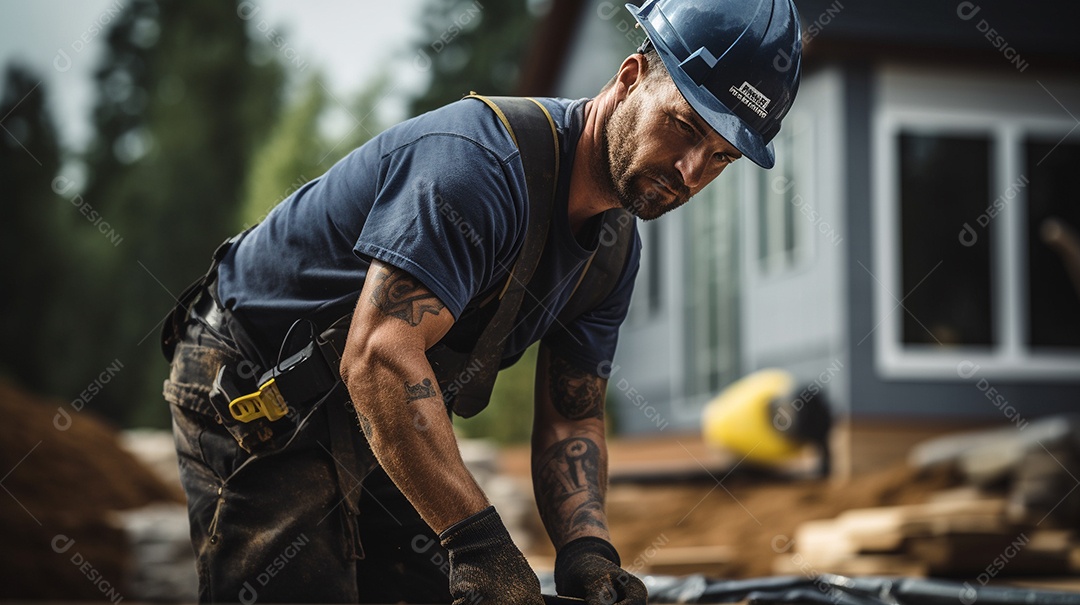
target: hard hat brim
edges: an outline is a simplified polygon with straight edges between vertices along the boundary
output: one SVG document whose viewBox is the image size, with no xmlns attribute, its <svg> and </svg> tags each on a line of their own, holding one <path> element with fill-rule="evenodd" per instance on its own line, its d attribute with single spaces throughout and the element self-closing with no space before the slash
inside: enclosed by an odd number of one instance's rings
<svg viewBox="0 0 1080 605">
<path fill-rule="evenodd" d="M 649 21 L 641 16 L 639 7 L 627 2 L 626 7 L 645 31 L 681 94 L 704 121 L 708 123 L 715 131 L 755 164 L 767 169 L 772 168 L 775 164 L 774 148 L 771 141 L 766 143 L 760 135 L 749 127 L 733 112 L 706 89 L 694 82 L 691 78 L 681 67 L 677 58 Z"/>
</svg>

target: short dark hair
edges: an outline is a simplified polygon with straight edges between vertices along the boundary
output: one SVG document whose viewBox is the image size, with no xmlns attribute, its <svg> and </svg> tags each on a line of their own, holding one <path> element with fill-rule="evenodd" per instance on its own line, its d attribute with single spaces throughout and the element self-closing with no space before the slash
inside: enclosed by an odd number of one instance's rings
<svg viewBox="0 0 1080 605">
<path fill-rule="evenodd" d="M 646 73 L 645 77 L 650 80 L 662 75 L 669 77 L 666 68 L 661 59 L 654 46 L 647 41 L 638 50 L 638 54 L 642 54 L 646 64 Z M 600 92 L 604 92 L 614 85 L 617 76 L 613 76 L 602 88 Z"/>
</svg>

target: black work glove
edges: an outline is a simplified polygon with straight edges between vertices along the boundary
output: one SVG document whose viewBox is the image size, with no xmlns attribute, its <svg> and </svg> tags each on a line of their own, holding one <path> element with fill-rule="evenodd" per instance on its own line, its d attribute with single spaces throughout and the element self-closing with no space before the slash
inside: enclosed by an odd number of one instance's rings
<svg viewBox="0 0 1080 605">
<path fill-rule="evenodd" d="M 620 567 L 620 559 L 614 547 L 608 541 L 595 537 L 582 537 L 574 540 L 564 545 L 557 554 L 554 573 L 558 595 L 584 598 L 588 605 L 646 605 L 647 589 L 641 580 Z"/>
<path fill-rule="evenodd" d="M 490 507 L 455 524 L 440 534 L 441 543 L 449 551 L 450 571 L 450 590 L 454 605 L 544 605 L 537 577 L 519 550 L 513 543 L 495 508 Z"/>
</svg>

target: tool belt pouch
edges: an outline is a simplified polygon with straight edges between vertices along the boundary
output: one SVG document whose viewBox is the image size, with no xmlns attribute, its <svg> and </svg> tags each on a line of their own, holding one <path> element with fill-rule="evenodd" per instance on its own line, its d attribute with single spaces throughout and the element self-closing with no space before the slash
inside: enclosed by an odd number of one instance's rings
<svg viewBox="0 0 1080 605">
<path fill-rule="evenodd" d="M 291 434 L 299 424 L 300 418 L 307 414 L 315 405 L 319 405 L 340 382 L 337 369 L 347 333 L 348 324 L 347 317 L 338 321 L 317 336 L 313 334 L 295 354 L 276 363 L 274 367 L 260 376 L 256 373 L 254 364 L 242 362 L 224 364 L 216 371 L 209 396 L 211 403 L 226 427 L 243 449 L 254 453 L 272 445 L 284 435 Z M 342 388 L 342 401 L 346 397 Z"/>
<path fill-rule="evenodd" d="M 212 379 L 212 385 L 209 397 L 218 419 L 233 437 L 241 448 L 250 453 L 262 453 L 271 449 L 275 442 L 275 435 L 279 436 L 290 432 L 294 427 L 293 419 L 286 416 L 277 418 L 273 421 L 266 417 L 255 418 L 245 421 L 238 419 L 231 413 L 230 404 L 237 398 L 245 394 L 255 393 L 259 391 L 254 374 L 242 361 L 234 362 L 221 365 Z"/>
</svg>

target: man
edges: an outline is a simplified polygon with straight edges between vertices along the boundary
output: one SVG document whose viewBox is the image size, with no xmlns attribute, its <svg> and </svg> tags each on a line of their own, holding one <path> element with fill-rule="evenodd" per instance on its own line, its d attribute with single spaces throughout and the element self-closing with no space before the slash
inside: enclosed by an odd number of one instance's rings
<svg viewBox="0 0 1080 605">
<path fill-rule="evenodd" d="M 437 376 L 426 354 L 438 343 L 473 341 L 489 316 L 483 312 L 507 280 L 528 227 L 524 173 L 517 147 L 493 111 L 477 100 L 467 99 L 390 128 L 281 203 L 259 226 L 222 251 L 185 321 L 165 394 L 171 405 L 198 562 L 201 601 L 543 603 L 536 577 L 460 458 Z M 558 593 L 598 603 L 644 604 L 647 593 L 641 581 L 624 571 L 610 540 L 604 509 L 606 466 L 603 362 L 613 357 L 618 327 L 625 317 L 639 259 L 637 236 L 606 299 L 564 326 L 556 320 L 599 241 L 597 216 L 620 207 L 643 219 L 653 219 L 683 204 L 741 156 L 771 168 L 773 138 L 797 91 L 800 44 L 796 11 L 789 0 L 770 0 L 750 9 L 735 1 L 651 0 L 639 9 L 628 6 L 651 40 L 642 51 L 625 59 L 612 80 L 591 100 L 540 99 L 558 128 L 561 170 L 547 243 L 506 343 L 502 365 L 513 362 L 530 343 L 540 340 L 532 442 L 534 487 L 540 514 L 557 552 L 555 576 Z M 278 367 L 291 339 L 318 332 L 352 309 L 340 365 L 341 383 L 313 401 L 289 394 L 286 418 L 246 417 L 216 403 L 211 390 L 229 392 L 224 376 Z"/>
</svg>

